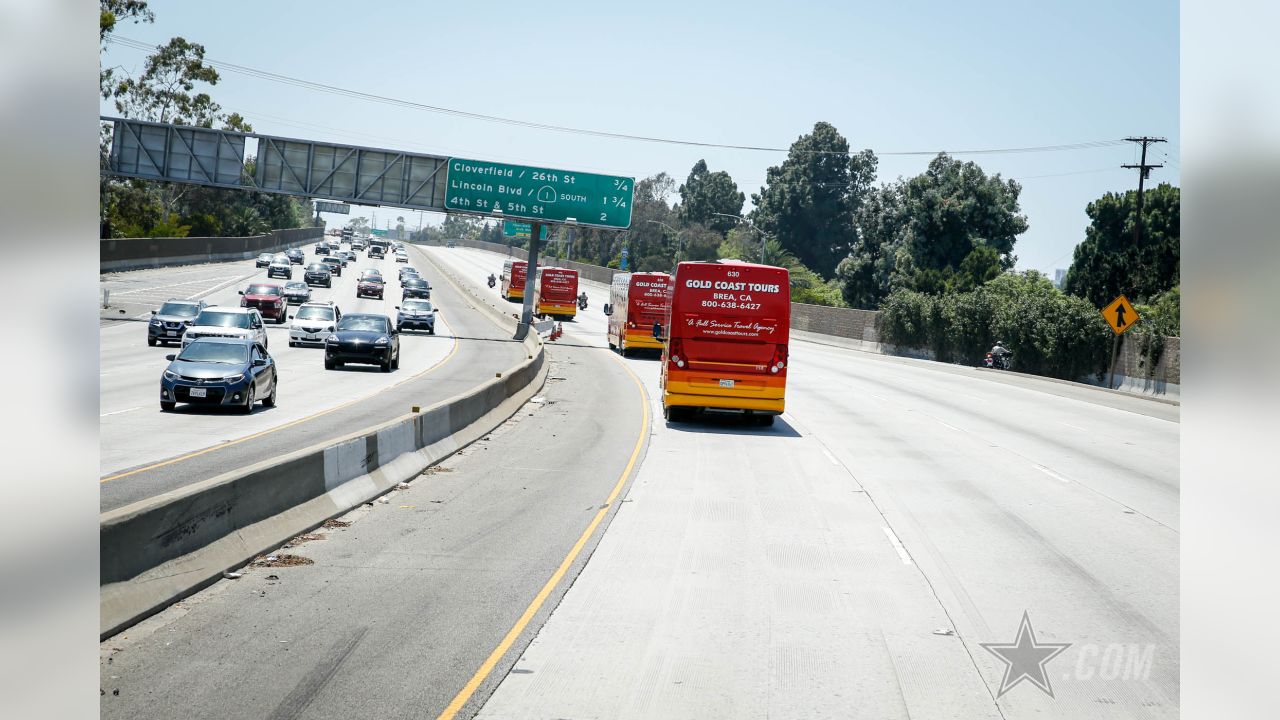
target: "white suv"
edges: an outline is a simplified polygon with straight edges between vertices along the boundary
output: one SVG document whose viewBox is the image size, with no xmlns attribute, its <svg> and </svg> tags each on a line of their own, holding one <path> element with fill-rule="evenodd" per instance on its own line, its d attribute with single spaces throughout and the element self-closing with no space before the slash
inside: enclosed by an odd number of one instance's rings
<svg viewBox="0 0 1280 720">
<path fill-rule="evenodd" d="M 183 336 L 182 343 L 184 348 L 199 337 L 219 337 L 252 338 L 266 348 L 268 344 L 267 335 L 262 317 L 257 308 L 252 308 L 221 306 L 209 306 L 200 312 Z"/>
<path fill-rule="evenodd" d="M 325 340 L 335 329 L 342 316 L 340 309 L 331 301 L 318 301 L 303 303 L 291 317 L 293 322 L 290 328 L 289 345 L 294 346 L 306 344 L 324 344 Z"/>
</svg>

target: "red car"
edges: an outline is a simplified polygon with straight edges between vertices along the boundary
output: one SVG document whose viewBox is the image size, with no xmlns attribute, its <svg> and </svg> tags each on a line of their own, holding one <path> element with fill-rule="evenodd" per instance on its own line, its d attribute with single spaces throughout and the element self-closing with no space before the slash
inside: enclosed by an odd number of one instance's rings
<svg viewBox="0 0 1280 720">
<path fill-rule="evenodd" d="M 287 316 L 288 302 L 284 295 L 283 287 L 278 284 L 256 283 L 250 285 L 239 293 L 242 297 L 241 306 L 257 308 L 264 319 L 268 318 L 273 319 L 278 324 L 284 323 Z"/>
<path fill-rule="evenodd" d="M 385 288 L 385 282 L 379 273 L 375 270 L 368 270 L 362 274 L 357 283 L 356 294 L 357 297 L 375 297 L 383 300 Z"/>
</svg>

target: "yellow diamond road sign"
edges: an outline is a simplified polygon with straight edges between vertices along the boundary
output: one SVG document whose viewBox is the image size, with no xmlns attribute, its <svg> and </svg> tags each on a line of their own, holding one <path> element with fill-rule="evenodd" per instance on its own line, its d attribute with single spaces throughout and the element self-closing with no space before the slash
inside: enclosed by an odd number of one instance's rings
<svg viewBox="0 0 1280 720">
<path fill-rule="evenodd" d="M 1124 295 L 1120 295 L 1100 312 L 1117 335 L 1122 334 L 1133 326 L 1140 318 L 1132 305 Z"/>
</svg>

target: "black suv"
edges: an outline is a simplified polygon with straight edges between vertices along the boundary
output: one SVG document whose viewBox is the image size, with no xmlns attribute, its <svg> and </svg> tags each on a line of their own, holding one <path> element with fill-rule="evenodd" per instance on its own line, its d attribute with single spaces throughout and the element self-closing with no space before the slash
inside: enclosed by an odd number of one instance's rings
<svg viewBox="0 0 1280 720">
<path fill-rule="evenodd" d="M 349 314 L 342 317 L 332 334 L 325 339 L 325 369 L 333 369 L 347 363 L 378 364 L 383 372 L 389 372 L 399 366 L 400 348 L 399 333 L 388 316 L 376 314 Z"/>
<path fill-rule="evenodd" d="M 333 256 L 325 256 L 319 261 L 321 262 L 329 267 L 333 275 L 340 276 L 342 275 L 343 262 L 341 258 Z"/>
<path fill-rule="evenodd" d="M 304 254 L 302 250 L 298 248 L 290 248 L 285 253 L 291 264 L 304 264 Z"/>
<path fill-rule="evenodd" d="M 322 262 L 316 262 L 307 266 L 304 275 L 304 279 L 308 285 L 322 285 L 329 288 L 332 288 L 332 272 L 330 266 Z"/>
<path fill-rule="evenodd" d="M 429 284 L 426 280 L 419 277 L 409 276 L 404 279 L 401 283 L 402 287 L 402 300 L 406 299 L 417 298 L 429 300 L 431 295 L 431 288 Z"/>
</svg>

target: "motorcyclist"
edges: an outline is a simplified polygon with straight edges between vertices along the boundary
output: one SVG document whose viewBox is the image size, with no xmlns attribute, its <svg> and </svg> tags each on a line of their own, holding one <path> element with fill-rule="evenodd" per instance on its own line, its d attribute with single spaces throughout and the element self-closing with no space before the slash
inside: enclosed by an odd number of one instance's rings
<svg viewBox="0 0 1280 720">
<path fill-rule="evenodd" d="M 586 309 L 588 302 L 588 295 L 583 290 L 578 297 L 578 304 L 580 309 Z"/>
<path fill-rule="evenodd" d="M 660 341 L 663 339 L 662 332 L 662 326 L 660 321 L 655 321 L 652 330 L 654 339 Z"/>
<path fill-rule="evenodd" d="M 496 279 L 495 275 L 491 273 L 488 277 L 488 286 L 492 289 L 496 283 Z"/>
<path fill-rule="evenodd" d="M 1006 347 L 1002 341 L 997 340 L 990 352 L 996 367 L 1008 368 L 1008 358 L 1014 353 Z"/>
</svg>

